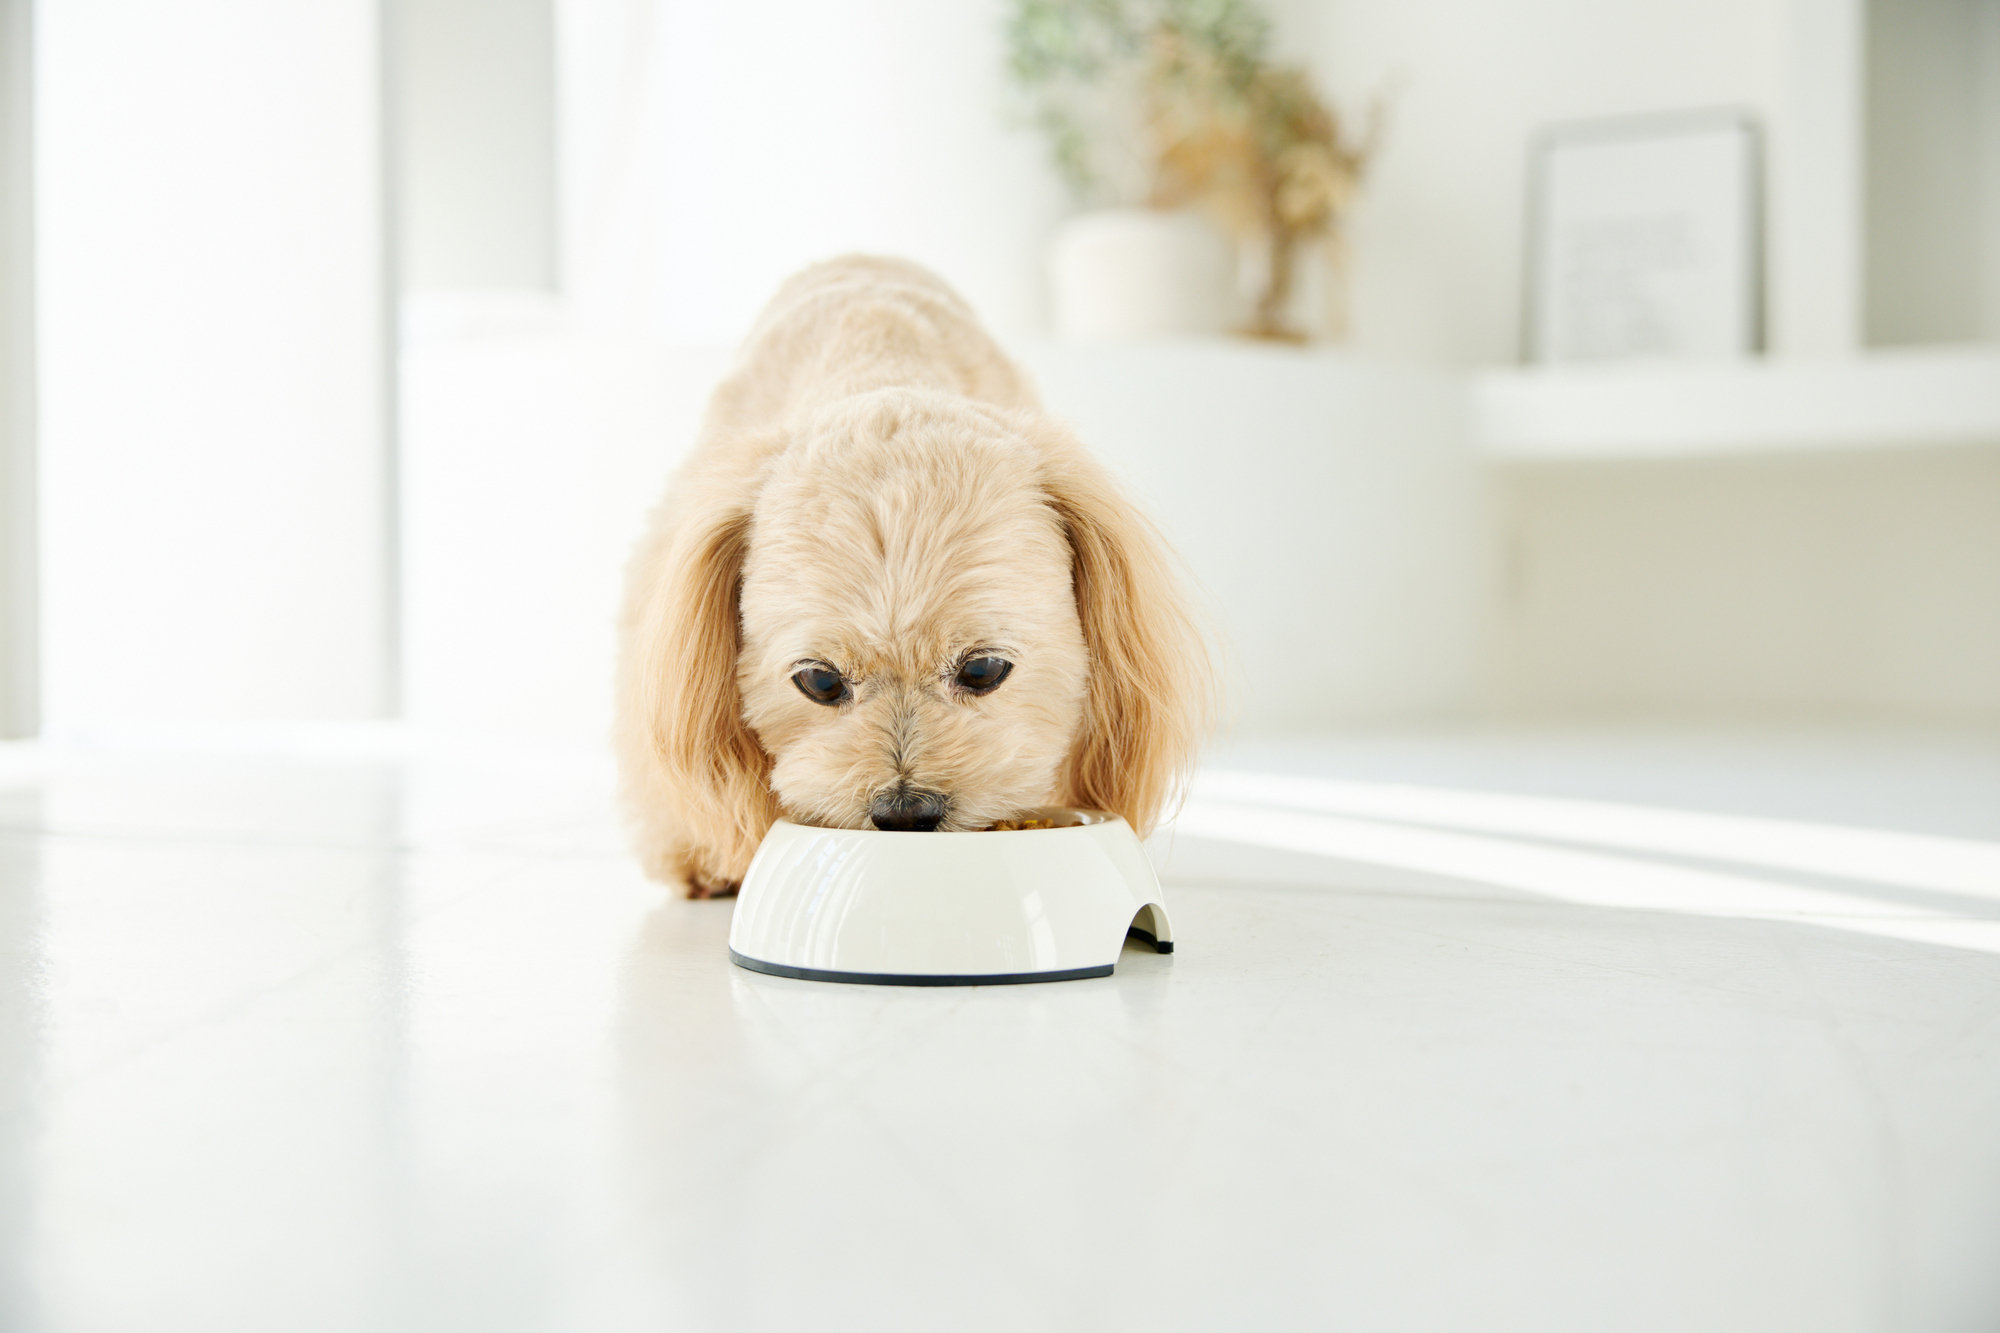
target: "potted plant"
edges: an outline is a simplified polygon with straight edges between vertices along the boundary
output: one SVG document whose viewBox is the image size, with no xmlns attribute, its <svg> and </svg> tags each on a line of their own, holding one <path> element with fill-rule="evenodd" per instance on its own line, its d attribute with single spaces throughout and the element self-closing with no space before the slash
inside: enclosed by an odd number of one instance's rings
<svg viewBox="0 0 2000 1333">
<path fill-rule="evenodd" d="M 1328 270 L 1326 332 L 1336 336 L 1345 330 L 1343 222 L 1378 137 L 1379 113 L 1360 138 L 1349 138 L 1304 71 L 1268 60 L 1269 23 L 1247 0 L 1016 0 L 1009 24 L 1010 73 L 1027 98 L 1029 118 L 1049 139 L 1054 162 L 1080 199 L 1099 210 L 1074 221 L 1057 238 L 1054 260 L 1059 327 L 1081 307 L 1110 329 L 1120 322 L 1107 305 L 1122 299 L 1157 322 L 1192 319 L 1213 307 L 1216 261 L 1186 214 L 1198 211 L 1235 240 L 1251 306 L 1238 331 L 1257 338 L 1304 341 L 1291 312 L 1301 258 L 1316 249 Z M 1177 296 L 1142 295 L 1147 285 Z M 1166 327 L 1138 331 L 1199 331 Z"/>
</svg>

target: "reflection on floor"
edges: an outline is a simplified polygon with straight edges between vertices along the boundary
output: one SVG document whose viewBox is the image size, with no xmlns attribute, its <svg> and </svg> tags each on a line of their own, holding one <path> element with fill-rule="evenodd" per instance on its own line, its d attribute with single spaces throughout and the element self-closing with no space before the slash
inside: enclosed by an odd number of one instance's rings
<svg viewBox="0 0 2000 1333">
<path fill-rule="evenodd" d="M 2000 1324 L 2000 740 L 1992 736 L 1543 734 L 1298 741 L 1219 754 L 1173 834 L 1158 839 L 1180 951 L 1127 952 L 1114 978 L 1041 986 L 916 991 L 784 981 L 728 965 L 728 905 L 669 900 L 626 861 L 596 762 L 545 755 L 0 747 L 0 1326 L 10 1330 L 1218 1329 L 1945 1330 Z"/>
</svg>

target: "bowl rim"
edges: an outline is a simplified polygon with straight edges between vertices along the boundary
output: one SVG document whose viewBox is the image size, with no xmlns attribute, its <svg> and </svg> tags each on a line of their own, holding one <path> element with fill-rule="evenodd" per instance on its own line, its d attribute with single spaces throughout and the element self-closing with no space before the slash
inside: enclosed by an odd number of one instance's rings
<svg viewBox="0 0 2000 1333">
<path fill-rule="evenodd" d="M 987 837 L 995 834 L 1050 833 L 1083 833 L 1094 829 L 1129 824 L 1117 813 L 1093 808 L 1050 805 L 1026 808 L 1021 814 L 1029 816 L 1048 814 L 1074 817 L 1076 822 L 1043 829 L 963 829 L 930 831 L 926 836 L 970 836 Z M 813 824 L 780 815 L 773 823 L 773 827 L 780 824 L 829 834 L 895 837 L 907 836 L 913 831 L 870 828 L 849 828 Z"/>
</svg>

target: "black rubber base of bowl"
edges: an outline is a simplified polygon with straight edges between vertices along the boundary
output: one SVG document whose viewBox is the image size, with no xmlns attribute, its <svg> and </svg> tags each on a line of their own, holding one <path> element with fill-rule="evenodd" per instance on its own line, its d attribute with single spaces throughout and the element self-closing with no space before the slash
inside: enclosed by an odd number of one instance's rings
<svg viewBox="0 0 2000 1333">
<path fill-rule="evenodd" d="M 861 973 L 796 967 L 747 957 L 732 949 L 729 954 L 733 963 L 746 969 L 765 974 L 793 979 L 860 984 L 937 987 L 942 986 L 1005 985 L 1074 980 L 1110 976 L 1114 971 L 1113 965 L 1063 970 L 999 974 L 969 974 L 965 975 Z"/>
<path fill-rule="evenodd" d="M 932 975 L 860 973 L 796 967 L 752 958 L 730 949 L 730 958 L 736 965 L 760 973 L 794 979 L 877 985 L 927 986 L 1006 985 L 1086 979 L 1113 975 L 1114 965 L 1062 970 L 1000 974 Z M 1135 926 L 1128 929 L 1128 936 L 1142 940 L 1160 953 L 1173 953 L 1174 947 L 1172 940 L 1161 942 L 1151 933 Z"/>
</svg>

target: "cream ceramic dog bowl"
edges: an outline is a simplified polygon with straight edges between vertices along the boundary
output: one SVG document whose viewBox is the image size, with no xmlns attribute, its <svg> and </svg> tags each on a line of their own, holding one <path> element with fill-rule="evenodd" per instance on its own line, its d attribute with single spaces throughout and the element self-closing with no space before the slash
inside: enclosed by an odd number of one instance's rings
<svg viewBox="0 0 2000 1333">
<path fill-rule="evenodd" d="M 1009 831 L 924 833 L 816 828 L 779 820 L 765 837 L 742 883 L 730 933 L 731 958 L 746 969 L 785 977 L 873 984 L 939 986 L 1066 980 L 1110 975 L 1129 931 L 1171 953 L 1172 936 L 1158 881 L 1131 826 L 1115 815 L 1073 810 L 1031 811 L 1057 826 Z"/>
</svg>

